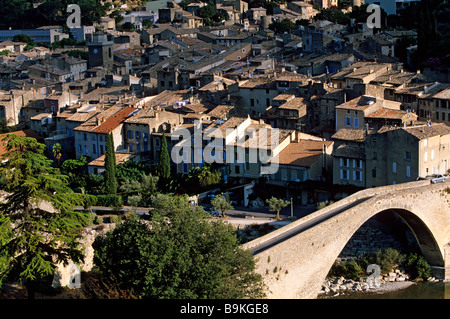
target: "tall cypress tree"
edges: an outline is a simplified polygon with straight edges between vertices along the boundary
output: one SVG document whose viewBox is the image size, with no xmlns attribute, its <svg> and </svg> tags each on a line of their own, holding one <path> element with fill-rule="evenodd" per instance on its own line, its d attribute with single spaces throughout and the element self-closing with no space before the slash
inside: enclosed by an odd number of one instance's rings
<svg viewBox="0 0 450 319">
<path fill-rule="evenodd" d="M 160 161 L 160 166 L 159 177 L 165 181 L 166 183 L 170 177 L 171 173 L 170 164 L 170 159 L 167 145 L 167 141 L 164 133 L 163 133 L 161 146 Z"/>
<path fill-rule="evenodd" d="M 106 194 L 117 194 L 118 183 L 116 177 L 116 161 L 114 145 L 112 133 L 109 133 L 107 137 L 106 143 L 105 164 L 105 190 Z"/>
</svg>

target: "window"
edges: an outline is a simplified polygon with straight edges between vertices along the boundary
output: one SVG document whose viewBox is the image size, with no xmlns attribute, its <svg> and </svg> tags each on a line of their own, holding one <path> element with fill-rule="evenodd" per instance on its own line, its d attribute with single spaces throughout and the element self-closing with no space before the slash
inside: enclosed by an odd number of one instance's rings
<svg viewBox="0 0 450 319">
<path fill-rule="evenodd" d="M 405 151 L 405 161 L 411 161 L 411 152 Z"/>
<path fill-rule="evenodd" d="M 87 144 L 86 146 L 85 144 L 84 149 L 85 153 L 88 154 L 89 152 Z"/>
<path fill-rule="evenodd" d="M 341 169 L 340 172 L 340 179 L 343 180 L 348 180 L 349 178 L 349 170 L 345 170 Z"/>
<path fill-rule="evenodd" d="M 406 166 L 406 175 L 407 177 L 411 177 L 411 167 L 410 166 Z"/>
<path fill-rule="evenodd" d="M 396 162 L 393 162 L 392 169 L 393 173 L 397 173 L 397 167 Z"/>
<path fill-rule="evenodd" d="M 424 147 L 425 147 L 429 146 L 427 144 L 427 139 L 424 139 L 423 142 Z"/>
<path fill-rule="evenodd" d="M 359 118 L 354 118 L 354 127 L 359 127 Z"/>
<path fill-rule="evenodd" d="M 141 137 L 141 132 L 140 131 L 136 131 L 135 134 L 136 139 L 140 139 Z"/>
<path fill-rule="evenodd" d="M 427 162 L 428 158 L 427 153 L 426 151 L 424 154 L 424 162 Z"/>
<path fill-rule="evenodd" d="M 372 170 L 372 177 L 376 177 L 377 173 L 376 175 L 376 168 L 375 168 L 373 169 Z"/>
<path fill-rule="evenodd" d="M 127 133 L 127 137 L 132 139 L 133 137 L 133 131 L 132 130 L 128 130 Z"/>
<path fill-rule="evenodd" d="M 100 145 L 100 154 L 104 154 L 104 146 L 102 145 Z"/>
<path fill-rule="evenodd" d="M 347 158 L 340 158 L 340 166 L 343 167 L 348 167 L 350 166 L 349 161 L 349 159 Z"/>
<path fill-rule="evenodd" d="M 353 168 L 357 168 L 362 169 L 362 160 L 359 160 L 353 159 Z"/>
<path fill-rule="evenodd" d="M 434 150 L 431 150 L 431 160 L 434 160 Z"/>
<path fill-rule="evenodd" d="M 138 144 L 136 144 L 136 151 L 139 152 L 141 151 L 141 147 L 140 143 Z"/>
<path fill-rule="evenodd" d="M 351 126 L 352 124 L 352 118 L 350 117 L 345 117 L 345 125 L 347 126 Z"/>
<path fill-rule="evenodd" d="M 356 181 L 362 181 L 362 172 L 360 171 L 353 171 L 353 180 Z"/>
<path fill-rule="evenodd" d="M 254 104 L 254 99 L 250 99 L 250 105 L 253 106 L 254 106 L 255 102 Z"/>
<path fill-rule="evenodd" d="M 373 160 L 377 160 L 377 153 L 375 152 L 372 153 L 372 158 Z"/>
<path fill-rule="evenodd" d="M 87 134 L 85 133 L 83 133 L 83 140 L 86 141 L 87 141 Z"/>
<path fill-rule="evenodd" d="M 183 162 L 182 170 L 183 168 L 183 173 L 186 174 L 189 172 L 188 168 L 188 164 L 184 163 Z"/>
<path fill-rule="evenodd" d="M 93 149 L 93 153 L 96 154 L 97 152 L 97 145 L 95 144 L 93 144 L 93 148 L 91 149 Z"/>
<path fill-rule="evenodd" d="M 131 143 L 129 143 L 129 152 L 132 152 L 133 150 L 133 144 Z"/>
</svg>

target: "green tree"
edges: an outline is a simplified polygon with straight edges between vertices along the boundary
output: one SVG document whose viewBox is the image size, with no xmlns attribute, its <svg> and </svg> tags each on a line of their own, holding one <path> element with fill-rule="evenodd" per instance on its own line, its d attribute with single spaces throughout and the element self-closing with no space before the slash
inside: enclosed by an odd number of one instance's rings
<svg viewBox="0 0 450 319">
<path fill-rule="evenodd" d="M 103 278 L 110 283 L 118 282 L 121 289 L 125 289 L 142 298 L 151 298 L 172 299 L 176 298 L 203 299 L 226 298 L 264 298 L 262 277 L 254 272 L 254 259 L 250 252 L 240 248 L 232 226 L 221 222 L 209 220 L 206 214 L 200 214 L 190 209 L 186 209 L 178 214 L 172 214 L 170 221 L 157 214 L 151 219 L 151 227 L 134 216 L 116 227 L 103 238 L 98 236 L 94 244 L 94 261 L 102 273 Z"/>
<path fill-rule="evenodd" d="M 286 201 L 282 199 L 278 199 L 278 198 L 272 196 L 271 198 L 266 200 L 266 202 L 269 206 L 269 211 L 273 211 L 276 212 L 276 219 L 280 219 L 280 217 L 279 213 L 282 208 L 286 207 L 291 203 L 288 201 Z"/>
<path fill-rule="evenodd" d="M 222 217 L 226 217 L 225 212 L 225 211 L 234 209 L 230 202 L 228 202 L 226 198 L 221 195 L 216 195 L 211 201 L 211 205 L 212 205 L 214 210 L 217 210 L 221 212 Z"/>
<path fill-rule="evenodd" d="M 269 29 L 273 30 L 274 32 L 279 33 L 289 32 L 293 29 L 296 28 L 296 24 L 294 23 L 290 20 L 286 18 L 280 21 L 275 21 L 269 25 Z"/>
<path fill-rule="evenodd" d="M 328 20 L 328 21 L 344 25 L 347 25 L 350 21 L 350 17 L 338 9 L 333 8 L 331 9 L 323 9 L 313 18 L 316 20 Z"/>
<path fill-rule="evenodd" d="M 61 158 L 63 154 L 63 152 L 61 144 L 57 143 L 55 143 L 52 148 L 52 151 L 53 155 L 57 161 L 58 166 L 62 165 L 61 164 Z"/>
<path fill-rule="evenodd" d="M 117 194 L 118 183 L 116 176 L 116 160 L 114 144 L 112 133 L 108 133 L 106 142 L 105 163 L 105 194 Z"/>
<path fill-rule="evenodd" d="M 29 36 L 25 34 L 18 34 L 13 37 L 13 42 L 22 42 L 26 43 L 31 46 L 34 46 L 35 44 L 33 39 Z"/>
<path fill-rule="evenodd" d="M 60 262 L 67 263 L 69 259 L 78 262 L 82 261 L 83 254 L 78 241 L 80 228 L 84 226 L 87 219 L 85 214 L 73 211 L 73 205 L 84 205 L 83 196 L 72 196 L 66 183 L 67 177 L 60 174 L 58 169 L 52 168 L 52 162 L 44 154 L 46 146 L 37 142 L 34 138 L 23 137 L 13 134 L 7 134 L 4 140 L 6 144 L 6 152 L 2 157 L 3 162 L 0 168 L 0 174 L 3 178 L 2 189 L 7 192 L 6 198 L 0 205 L 0 228 L 9 230 L 5 234 L 2 230 L 0 237 L 0 261 L 7 267 L 0 267 L 0 278 L 7 276 L 9 280 L 26 280 L 27 289 L 29 298 L 34 298 L 35 282 L 53 274 L 56 264 Z M 50 203 L 52 207 L 46 209 L 42 202 Z"/>
<path fill-rule="evenodd" d="M 166 183 L 167 183 L 171 175 L 170 158 L 168 150 L 166 137 L 164 133 L 163 132 L 161 147 L 161 151 L 159 161 L 160 159 L 160 164 L 159 177 L 161 182 Z"/>
<path fill-rule="evenodd" d="M 171 215 L 175 215 L 183 211 L 192 208 L 189 204 L 187 195 L 180 196 L 176 196 L 165 194 L 158 193 L 158 194 L 151 196 L 151 202 L 152 206 L 160 215 L 165 216 L 171 217 Z"/>
<path fill-rule="evenodd" d="M 207 26 L 214 25 L 213 18 L 216 13 L 216 10 L 214 6 L 213 5 L 207 4 L 207 5 L 200 8 L 199 7 L 198 13 L 199 17 L 203 18 L 204 20 L 204 24 Z"/>
<path fill-rule="evenodd" d="M 62 174 L 68 176 L 68 180 L 69 186 L 73 189 L 84 189 L 88 186 L 87 178 L 88 180 L 87 167 L 87 158 L 82 156 L 79 160 L 73 159 L 66 159 L 61 165 L 60 169 Z M 88 185 L 92 186 L 92 184 Z"/>
</svg>

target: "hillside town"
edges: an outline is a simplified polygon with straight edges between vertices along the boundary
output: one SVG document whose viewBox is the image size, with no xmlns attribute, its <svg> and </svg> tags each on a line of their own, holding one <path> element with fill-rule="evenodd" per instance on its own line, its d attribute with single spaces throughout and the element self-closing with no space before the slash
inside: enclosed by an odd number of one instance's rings
<svg viewBox="0 0 450 319">
<path fill-rule="evenodd" d="M 272 155 L 278 156 L 279 168 L 275 174 L 261 176 L 261 163 L 221 164 L 222 179 L 244 184 L 263 176 L 275 187 L 285 188 L 287 198 L 295 195 L 303 205 L 336 196 L 327 185 L 340 185 L 340 193 L 348 193 L 355 189 L 402 183 L 435 174 L 446 174 L 450 166 L 450 85 L 431 72 L 407 71 L 408 62 L 395 57 L 396 46 L 402 36 L 417 37 L 417 32 L 409 30 L 392 30 L 375 33 L 362 22 L 345 25 L 313 18 L 318 12 L 312 4 L 296 1 L 275 7 L 271 16 L 262 8 L 249 8 L 246 2 L 241 0 L 217 4 L 216 9 L 227 13 L 228 19 L 219 27 L 205 27 L 197 13 L 204 3 L 190 3 L 185 11 L 173 1 L 150 1 L 145 8 L 137 7 L 120 22 L 132 22 L 135 31 L 119 31 L 113 18 L 104 17 L 95 25 L 71 29 L 65 34 L 62 26 L 44 26 L 34 30 L 0 30 L 0 47 L 9 53 L 2 55 L 1 114 L 8 126 L 14 126 L 39 137 L 51 149 L 57 143 L 61 144 L 64 158 L 87 158 L 90 173 L 99 174 L 104 170 L 101 159 L 105 151 L 106 135 L 112 132 L 119 161 L 134 161 L 149 164 L 158 163 L 162 133 L 169 139 L 169 153 L 176 141 L 169 138 L 176 128 L 192 128 L 196 121 L 204 129 L 231 127 L 244 129 L 257 125 L 281 130 L 283 139 Z M 314 21 L 287 32 L 277 33 L 269 28 L 269 24 L 283 19 Z M 15 34 L 26 34 L 38 45 L 26 50 L 26 43 L 12 41 Z M 187 160 L 180 165 L 173 164 L 177 172 L 187 174 L 192 167 L 203 164 Z M 70 37 L 84 44 L 52 49 L 54 44 Z M 152 21 L 152 28 L 142 28 L 142 20 Z"/>
<path fill-rule="evenodd" d="M 421 47 L 419 30 L 389 25 L 392 16 L 399 15 L 418 1 L 324 0 L 273 2 L 268 9 L 255 1 L 217 0 L 213 3 L 164 0 L 157 0 L 130 5 L 124 2 L 107 2 L 106 14 L 93 23 L 71 28 L 64 25 L 43 25 L 34 29 L 0 29 L 0 122 L 3 136 L 11 132 L 21 136 L 33 137 L 46 146 L 46 155 L 59 167 L 65 160 L 85 160 L 91 180 L 105 173 L 108 136 L 112 136 L 117 166 L 128 162 L 159 171 L 162 152 L 169 151 L 172 176 L 190 176 L 205 166 L 220 174 L 220 182 L 210 189 L 185 189 L 193 206 L 200 206 L 218 190 L 227 194 L 234 206 L 245 209 L 265 207 L 268 194 L 274 194 L 300 207 L 316 207 L 319 203 L 337 201 L 360 190 L 449 175 L 450 169 L 450 77 L 445 63 L 435 66 L 433 61 L 420 64 L 416 54 Z M 372 28 L 366 20 L 370 13 L 360 10 L 373 2 L 383 9 L 383 27 Z M 150 207 L 142 200 L 136 203 L 128 198 L 123 205 Z M 327 12 L 338 11 L 348 20 L 341 21 Z M 0 148 L 1 156 L 7 152 L 4 141 Z"/>
</svg>

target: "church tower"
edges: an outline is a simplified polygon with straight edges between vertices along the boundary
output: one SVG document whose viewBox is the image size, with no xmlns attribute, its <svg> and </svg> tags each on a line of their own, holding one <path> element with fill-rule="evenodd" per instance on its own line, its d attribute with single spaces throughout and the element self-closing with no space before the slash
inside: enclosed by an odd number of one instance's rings
<svg viewBox="0 0 450 319">
<path fill-rule="evenodd" d="M 108 70 L 112 71 L 113 67 L 114 58 L 113 53 L 113 44 L 114 46 L 113 36 L 108 34 L 102 33 L 96 33 L 87 41 L 88 51 L 89 49 L 88 69 L 97 66 L 103 66 Z"/>
</svg>

